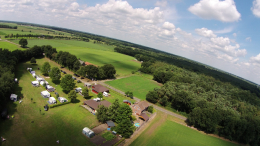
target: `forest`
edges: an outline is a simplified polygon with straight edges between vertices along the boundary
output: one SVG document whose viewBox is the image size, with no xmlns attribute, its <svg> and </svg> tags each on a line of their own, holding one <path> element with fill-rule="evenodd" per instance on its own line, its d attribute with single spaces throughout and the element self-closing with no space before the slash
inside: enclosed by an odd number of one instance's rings
<svg viewBox="0 0 260 146">
<path fill-rule="evenodd" d="M 13 29 L 17 29 L 17 26 L 12 26 L 1 24 L 0 23 L 0 28 L 6 28 Z"/>
</svg>

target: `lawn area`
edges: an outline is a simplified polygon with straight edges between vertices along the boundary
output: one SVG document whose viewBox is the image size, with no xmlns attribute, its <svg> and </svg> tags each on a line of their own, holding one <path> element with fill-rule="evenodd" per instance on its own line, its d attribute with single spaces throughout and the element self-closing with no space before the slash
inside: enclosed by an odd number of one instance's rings
<svg viewBox="0 0 260 146">
<path fill-rule="evenodd" d="M 153 146 L 174 146 L 172 145 L 181 146 L 235 146 L 236 144 L 226 141 L 222 140 L 218 138 L 207 135 L 200 132 L 187 127 L 177 123 L 173 121 L 171 116 L 168 116 L 163 113 L 159 111 L 158 112 L 155 118 L 152 122 L 143 133 L 139 135 L 136 140 L 132 142 L 130 146 L 140 145 Z"/>
<path fill-rule="evenodd" d="M 110 132 L 108 131 L 102 134 L 103 139 L 104 138 L 108 141 L 109 141 L 115 138 L 115 137 L 117 137 Z"/>
<path fill-rule="evenodd" d="M 139 98 L 140 99 L 144 100 L 146 99 L 146 95 L 148 92 L 148 91 L 152 90 L 157 87 L 159 88 L 160 87 L 158 83 L 154 81 L 140 76 L 134 75 L 129 77 L 105 82 L 105 83 L 114 87 L 120 90 L 125 92 L 128 91 L 132 91 L 135 97 Z"/>
<path fill-rule="evenodd" d="M 9 49 L 7 50 L 13 51 L 18 49 L 19 50 L 26 50 L 24 49 L 19 47 L 19 46 L 12 44 L 8 42 L 2 41 L 0 41 L 0 48 L 5 49 Z"/>
<path fill-rule="evenodd" d="M 130 56 L 111 51 L 112 47 L 113 46 L 109 46 L 100 44 L 94 44 L 90 42 L 86 42 L 70 40 L 44 40 L 40 39 L 42 40 L 28 40 L 28 46 L 31 47 L 35 45 L 40 45 L 38 46 L 46 45 L 50 45 L 54 47 L 59 51 L 66 51 L 77 56 L 79 58 L 84 61 L 86 61 L 96 65 L 101 66 L 105 64 L 111 64 L 115 66 L 117 73 L 121 76 L 129 75 L 133 71 L 139 70 L 137 69 L 141 67 L 141 64 L 137 62 L 131 61 L 135 58 Z M 16 43 L 20 41 L 18 40 L 14 40 L 12 41 Z"/>
<path fill-rule="evenodd" d="M 31 81 L 35 80 L 31 75 L 26 69 L 28 67 L 32 67 L 36 72 L 36 74 L 40 74 L 37 68 L 39 67 L 47 60 L 44 58 L 36 60 L 38 65 L 33 65 L 28 62 L 18 64 L 15 75 L 19 79 L 19 84 L 15 88 L 14 93 L 19 95 L 17 97 L 23 96 L 23 101 L 20 105 L 19 102 L 10 102 L 8 105 L 9 116 L 14 115 L 14 118 L 3 121 L 1 121 L 0 128 L 0 132 L 3 137 L 8 140 L 1 144 L 4 146 L 11 145 L 21 146 L 28 145 L 46 146 L 47 145 L 57 145 L 56 141 L 59 140 L 61 145 L 94 145 L 82 134 L 82 130 L 85 126 L 91 128 L 98 125 L 98 122 L 95 116 L 85 109 L 80 106 L 85 99 L 81 96 L 78 95 L 78 102 L 68 104 L 50 109 L 48 111 L 44 111 L 43 107 L 47 102 L 48 99 L 44 99 L 39 93 L 45 89 L 42 87 L 34 87 L 31 85 Z M 55 86 L 48 78 L 47 80 L 52 86 L 56 88 L 56 92 L 63 96 L 68 97 L 60 90 L 59 85 Z M 54 64 L 50 62 L 50 63 L 53 68 Z M 52 96 L 55 93 L 51 92 Z M 33 101 L 30 100 L 33 98 Z"/>
</svg>

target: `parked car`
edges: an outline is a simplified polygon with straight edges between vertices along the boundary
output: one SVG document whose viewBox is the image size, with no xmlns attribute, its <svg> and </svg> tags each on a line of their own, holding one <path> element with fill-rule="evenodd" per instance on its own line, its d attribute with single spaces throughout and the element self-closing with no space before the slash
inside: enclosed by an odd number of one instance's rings
<svg viewBox="0 0 260 146">
<path fill-rule="evenodd" d="M 79 80 L 77 80 L 77 83 L 81 83 L 81 81 Z"/>
<path fill-rule="evenodd" d="M 84 77 L 81 77 L 81 79 L 84 79 Z"/>
</svg>

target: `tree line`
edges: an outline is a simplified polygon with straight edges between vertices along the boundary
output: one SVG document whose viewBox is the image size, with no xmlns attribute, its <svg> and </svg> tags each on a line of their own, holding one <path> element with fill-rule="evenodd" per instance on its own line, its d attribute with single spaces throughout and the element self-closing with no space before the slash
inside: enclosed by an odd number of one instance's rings
<svg viewBox="0 0 260 146">
<path fill-rule="evenodd" d="M 69 67 L 67 68 L 82 76 L 83 77 L 85 77 L 87 74 L 89 79 L 103 79 L 114 78 L 114 77 L 116 73 L 115 67 L 111 64 L 106 64 L 100 67 L 99 67 L 92 65 L 82 66 L 82 65 L 79 61 L 79 60 L 76 56 L 69 53 L 70 52 L 65 52 L 61 51 L 57 52 L 56 48 L 51 47 L 53 46 L 48 45 L 44 48 L 45 56 L 48 58 L 56 62 L 62 66 L 65 67 Z"/>
<path fill-rule="evenodd" d="M 60 36 L 46 35 L 32 34 L 8 34 L 10 35 L 5 35 L 5 38 L 21 38 L 19 37 L 28 38 L 39 38 L 54 39 L 71 39 L 70 37 L 64 36 Z"/>
<path fill-rule="evenodd" d="M 17 26 L 12 26 L 8 25 L 0 24 L 0 28 L 4 28 L 17 29 Z"/>
<path fill-rule="evenodd" d="M 0 110 L 1 110 L 5 107 L 7 102 L 8 102 L 10 95 L 11 93 L 12 95 L 15 83 L 14 80 L 15 76 L 14 73 L 16 65 L 20 62 L 29 60 L 33 57 L 42 57 L 43 55 L 43 51 L 45 46 L 35 46 L 26 50 L 18 50 L 12 51 L 12 52 L 7 49 L 4 49 L 0 48 L 0 94 Z"/>
</svg>

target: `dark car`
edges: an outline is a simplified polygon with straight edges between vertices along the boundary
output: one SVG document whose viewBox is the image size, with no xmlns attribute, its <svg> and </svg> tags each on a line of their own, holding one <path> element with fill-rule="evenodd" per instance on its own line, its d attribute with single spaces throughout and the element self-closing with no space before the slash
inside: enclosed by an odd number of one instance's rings
<svg viewBox="0 0 260 146">
<path fill-rule="evenodd" d="M 63 71 L 64 74 L 67 74 L 65 73 L 67 72 Z"/>
<path fill-rule="evenodd" d="M 84 77 L 81 77 L 81 79 L 84 79 Z"/>
</svg>

